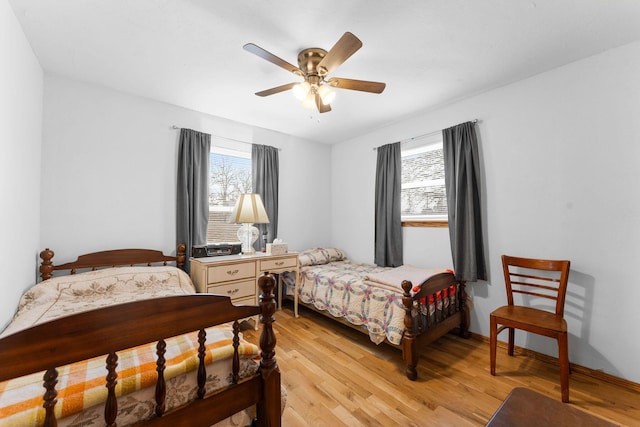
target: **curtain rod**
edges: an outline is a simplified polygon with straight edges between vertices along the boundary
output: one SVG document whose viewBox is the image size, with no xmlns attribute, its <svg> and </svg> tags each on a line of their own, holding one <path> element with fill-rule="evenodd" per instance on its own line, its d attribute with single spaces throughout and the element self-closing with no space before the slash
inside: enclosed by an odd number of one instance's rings
<svg viewBox="0 0 640 427">
<path fill-rule="evenodd" d="M 213 135 L 213 134 L 210 136 L 217 138 L 223 139 L 229 141 L 241 143 L 246 144 L 253 145 L 253 143 L 251 142 L 244 141 L 227 137 L 218 135 Z M 182 128 L 176 125 L 172 125 L 171 128 L 177 130 L 183 129 Z M 278 151 L 282 151 L 282 148 L 277 148 Z"/>
<path fill-rule="evenodd" d="M 405 139 L 406 140 L 399 141 L 402 142 L 409 141 L 421 138 L 435 135 L 442 132 L 442 130 L 437 130 L 439 131 L 435 131 L 423 134 Z M 471 123 L 476 124 L 479 122 L 479 119 L 475 119 L 470 121 Z M 379 148 L 377 147 L 373 147 L 373 150 L 375 151 Z"/>
<path fill-rule="evenodd" d="M 230 141 L 246 144 L 248 144 L 252 145 L 253 143 L 236 139 L 231 138 L 218 135 L 213 135 L 213 134 L 210 136 L 217 138 L 224 139 Z M 182 128 L 178 126 L 174 125 L 173 124 L 171 128 L 177 130 L 181 130 Z"/>
</svg>

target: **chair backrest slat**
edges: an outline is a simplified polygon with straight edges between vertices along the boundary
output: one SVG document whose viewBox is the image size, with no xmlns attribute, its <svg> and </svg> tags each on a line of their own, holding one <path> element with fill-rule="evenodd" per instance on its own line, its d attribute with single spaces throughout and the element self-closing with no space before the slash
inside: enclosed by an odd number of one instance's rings
<svg viewBox="0 0 640 427">
<path fill-rule="evenodd" d="M 527 291 L 523 291 L 515 289 L 512 289 L 512 293 L 516 293 L 529 295 L 531 296 L 545 298 L 553 300 L 557 300 L 557 297 L 555 297 L 550 295 L 538 293 Z"/>
<path fill-rule="evenodd" d="M 558 290 L 558 286 L 554 287 L 555 286 L 547 286 L 539 284 L 516 281 L 512 281 L 511 283 L 513 288 L 513 285 L 519 285 L 524 287 L 540 289 L 548 290 L 553 292 L 557 292 Z M 554 281 L 557 282 L 559 281 Z"/>
<path fill-rule="evenodd" d="M 570 260 L 549 260 L 521 258 L 504 255 L 502 257 L 508 304 L 514 305 L 513 293 L 515 293 L 555 300 L 555 314 L 563 316 L 566 292 L 570 267 Z"/>
</svg>

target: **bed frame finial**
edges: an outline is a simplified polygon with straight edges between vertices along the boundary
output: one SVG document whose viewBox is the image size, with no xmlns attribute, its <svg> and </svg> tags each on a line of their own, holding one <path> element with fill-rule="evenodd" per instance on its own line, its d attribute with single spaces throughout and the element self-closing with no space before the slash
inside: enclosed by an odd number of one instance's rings
<svg viewBox="0 0 640 427">
<path fill-rule="evenodd" d="M 183 243 L 181 243 L 177 245 L 176 258 L 177 258 L 176 263 L 176 267 L 184 271 L 184 267 L 186 258 L 186 245 Z"/>
<path fill-rule="evenodd" d="M 52 259 L 55 253 L 47 247 L 46 249 L 40 252 L 40 258 L 43 260 L 39 268 L 40 274 L 43 281 L 48 279 L 52 277 L 53 273 L 53 266 Z"/>
</svg>

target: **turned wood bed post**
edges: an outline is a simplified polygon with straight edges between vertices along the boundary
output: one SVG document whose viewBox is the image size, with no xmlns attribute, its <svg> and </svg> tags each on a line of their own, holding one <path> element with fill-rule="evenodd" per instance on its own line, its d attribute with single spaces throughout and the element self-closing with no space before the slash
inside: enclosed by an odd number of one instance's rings
<svg viewBox="0 0 640 427">
<path fill-rule="evenodd" d="M 470 336 L 469 328 L 470 324 L 470 314 L 467 308 L 466 300 L 465 281 L 459 281 L 459 287 L 458 298 L 459 310 L 461 313 L 461 323 L 460 328 L 459 335 L 464 338 L 469 338 Z"/>
<path fill-rule="evenodd" d="M 46 249 L 40 252 L 40 258 L 43 260 L 39 268 L 40 274 L 43 281 L 48 279 L 52 277 L 53 271 L 53 266 L 52 259 L 55 253 L 47 247 Z"/>
<path fill-rule="evenodd" d="M 45 391 L 44 398 L 45 417 L 43 426 L 48 427 L 57 427 L 57 422 L 54 412 L 54 409 L 57 402 L 57 395 L 56 386 L 58 382 L 58 371 L 54 368 L 53 368 L 46 371 L 43 378 Z"/>
<path fill-rule="evenodd" d="M 418 360 L 418 356 L 415 344 L 415 337 L 416 339 L 414 320 L 412 315 L 413 301 L 410 292 L 413 284 L 410 281 L 404 280 L 401 284 L 403 292 L 402 302 L 405 308 L 404 324 L 405 328 L 404 334 L 402 340 L 402 346 L 403 358 L 406 364 L 406 375 L 409 380 L 415 381 L 417 378 L 417 372 L 416 368 Z"/>
<path fill-rule="evenodd" d="M 265 271 L 258 280 L 258 285 L 261 291 L 259 299 L 259 304 L 261 309 L 260 320 L 262 324 L 262 332 L 260 338 L 261 357 L 260 366 L 260 371 L 263 383 L 263 396 L 262 403 L 257 404 L 257 413 L 259 425 L 263 425 L 269 427 L 279 427 L 281 424 L 281 384 L 279 368 L 276 361 L 275 354 L 276 337 L 273 329 L 274 315 L 276 308 L 274 290 L 276 283 L 275 279 L 272 274 Z"/>
<path fill-rule="evenodd" d="M 182 270 L 184 270 L 184 266 L 186 258 L 186 245 L 183 243 L 181 243 L 177 245 L 176 258 L 176 267 Z"/>
</svg>

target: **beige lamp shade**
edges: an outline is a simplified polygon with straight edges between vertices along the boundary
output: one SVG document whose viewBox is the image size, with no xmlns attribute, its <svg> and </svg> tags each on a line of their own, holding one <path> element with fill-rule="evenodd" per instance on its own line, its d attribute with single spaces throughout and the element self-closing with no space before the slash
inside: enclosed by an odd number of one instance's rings
<svg viewBox="0 0 640 427">
<path fill-rule="evenodd" d="M 269 219 L 260 195 L 252 193 L 241 194 L 236 203 L 231 215 L 230 222 L 240 224 L 244 224 L 269 223 Z"/>
</svg>

